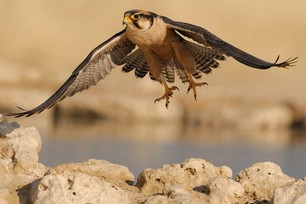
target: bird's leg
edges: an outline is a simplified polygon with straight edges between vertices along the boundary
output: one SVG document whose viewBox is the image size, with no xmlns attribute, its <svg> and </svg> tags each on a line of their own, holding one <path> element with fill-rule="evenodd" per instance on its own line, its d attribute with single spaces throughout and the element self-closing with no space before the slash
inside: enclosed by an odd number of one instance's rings
<svg viewBox="0 0 306 204">
<path fill-rule="evenodd" d="M 155 99 L 154 103 L 158 102 L 163 99 L 167 100 L 166 101 L 165 105 L 167 109 L 170 102 L 170 97 L 172 97 L 173 93 L 173 91 L 178 90 L 179 90 L 178 87 L 175 86 L 169 87 L 165 81 L 163 83 L 165 90 L 164 96 L 163 94 L 161 97 L 160 97 L 156 99 Z"/>
<path fill-rule="evenodd" d="M 194 81 L 191 74 L 189 76 L 189 86 L 187 90 L 187 93 L 189 93 L 189 92 L 192 88 L 194 95 L 194 99 L 197 100 L 197 95 L 196 88 L 197 86 L 208 85 L 206 82 L 202 82 L 198 83 Z"/>
</svg>

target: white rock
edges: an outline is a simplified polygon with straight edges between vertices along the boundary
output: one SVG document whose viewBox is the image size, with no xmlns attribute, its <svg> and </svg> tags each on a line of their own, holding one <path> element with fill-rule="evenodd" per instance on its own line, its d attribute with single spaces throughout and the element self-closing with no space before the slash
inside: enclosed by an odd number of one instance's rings
<svg viewBox="0 0 306 204">
<path fill-rule="evenodd" d="M 139 175 L 136 186 L 140 188 L 142 192 L 160 193 L 168 186 L 180 186 L 187 190 L 190 190 L 198 186 L 201 186 L 207 183 L 209 179 L 218 176 L 229 178 L 233 175 L 229 168 L 221 167 L 216 167 L 202 159 L 189 159 L 180 164 L 166 164 L 161 168 L 156 170 L 150 169 L 146 169 Z"/>
<path fill-rule="evenodd" d="M 303 180 L 299 180 L 295 182 L 292 182 L 280 187 L 276 188 L 275 190 L 273 202 L 279 204 L 285 204 L 289 203 L 294 204 L 305 204 L 306 202 L 306 182 L 303 178 Z"/>
<path fill-rule="evenodd" d="M 10 192 L 8 189 L 0 189 L 0 203 L 3 204 L 9 204 L 9 197 L 8 199 Z"/>
<path fill-rule="evenodd" d="M 38 155 L 41 148 L 41 140 L 40 136 L 38 132 L 35 128 L 25 128 L 21 127 L 16 129 L 19 125 L 15 126 L 16 125 L 10 126 L 13 123 L 8 123 L 5 119 L 7 127 L 3 122 L 2 124 L 5 130 L 10 130 L 8 134 L 5 135 L 0 138 L 0 184 L 0 203 L 19 203 L 19 199 L 25 203 L 28 199 L 27 195 L 19 192 L 24 192 L 23 187 L 27 185 L 33 181 L 41 177 L 45 172 L 47 168 L 42 164 L 38 163 Z"/>
<path fill-rule="evenodd" d="M 38 155 L 41 149 L 41 138 L 38 132 L 34 127 L 30 128 L 26 128 L 20 127 L 4 137 L 0 142 L 0 149 L 1 153 L 0 164 L 0 172 L 4 173 L 13 174 L 17 174 L 17 176 L 22 176 L 22 174 L 28 175 L 34 177 L 42 176 L 46 170 L 43 164 L 38 163 L 38 159 L 39 159 Z M 3 179 L 0 185 L 3 185 Z M 17 179 L 14 176 L 13 180 Z"/>
<path fill-rule="evenodd" d="M 16 165 L 25 171 L 26 170 L 34 169 L 37 167 L 38 159 L 39 159 L 38 154 L 40 152 L 41 148 L 41 138 L 38 132 L 34 127 L 30 128 L 22 128 L 22 127 L 17 129 L 12 133 L 6 136 L 10 139 L 9 140 L 14 152 L 14 158 L 15 165 Z"/>
<path fill-rule="evenodd" d="M 164 193 L 167 197 L 171 198 L 171 202 L 173 203 L 190 204 L 199 204 L 204 202 L 202 201 L 208 201 L 207 196 L 204 194 L 197 194 L 191 191 L 189 191 L 180 186 L 169 186 L 164 189 Z"/>
<path fill-rule="evenodd" d="M 149 197 L 145 200 L 144 204 L 175 204 L 173 203 L 172 203 L 171 199 L 163 195 L 155 195 L 150 197 Z"/>
<path fill-rule="evenodd" d="M 165 164 L 161 169 L 146 169 L 139 175 L 136 186 L 132 186 L 134 177 L 127 167 L 111 163 L 107 161 L 92 159 L 82 163 L 71 163 L 59 165 L 51 169 L 45 174 L 47 168 L 38 162 L 38 155 L 41 148 L 41 138 L 36 128 L 25 128 L 12 125 L 2 118 L 0 127 L 2 135 L 0 139 L 0 203 L 76 203 L 124 203 L 165 204 L 193 204 L 208 203 L 212 204 L 243 203 L 254 203 L 265 200 L 279 204 L 288 203 L 299 204 L 306 203 L 306 179 L 296 181 L 283 173 L 278 165 L 270 162 L 258 163 L 240 172 L 237 177 L 236 181 L 232 180 L 232 170 L 227 166 L 216 167 L 202 159 L 190 159 L 178 164 Z"/>
<path fill-rule="evenodd" d="M 183 204 L 199 204 L 206 203 L 209 201 L 206 195 L 205 194 L 201 194 L 190 191 L 187 190 L 180 186 L 169 186 L 164 189 L 163 195 L 154 195 L 149 197 L 144 203 L 145 204 L 178 204 L 176 203 Z"/>
<path fill-rule="evenodd" d="M 58 172 L 63 171 L 67 171 L 84 173 L 90 176 L 94 176 L 102 180 L 104 180 L 118 185 L 122 185 L 128 183 L 133 183 L 134 179 L 134 175 L 129 171 L 127 167 L 120 165 L 114 164 L 104 160 L 99 160 L 91 159 L 87 161 L 82 163 L 72 163 L 62 164 L 55 167 L 53 168 Z"/>
<path fill-rule="evenodd" d="M 282 186 L 290 182 L 293 182 L 295 179 L 288 176 L 283 173 L 278 165 L 270 162 L 265 162 L 259 163 L 254 164 L 250 167 L 241 171 L 237 176 L 237 180 L 243 187 L 248 194 L 253 196 L 260 200 L 271 200 L 273 197 L 275 188 Z"/>
<path fill-rule="evenodd" d="M 82 173 L 78 172 L 62 171 L 60 174 L 52 170 L 40 180 L 34 183 L 31 190 L 31 202 L 35 204 L 62 203 L 60 204 L 77 203 L 89 203 L 96 204 L 94 203 L 116 204 L 120 203 L 125 204 L 131 203 L 127 193 L 123 190 L 116 186 L 108 182 L 101 180 L 96 177 L 92 176 Z"/>
<path fill-rule="evenodd" d="M 236 203 L 240 203 L 239 200 L 245 196 L 245 192 L 241 184 L 228 178 L 220 177 L 214 177 L 208 184 L 208 186 L 210 190 L 209 194 L 209 198 L 211 203 L 229 203 L 227 204 Z"/>
</svg>

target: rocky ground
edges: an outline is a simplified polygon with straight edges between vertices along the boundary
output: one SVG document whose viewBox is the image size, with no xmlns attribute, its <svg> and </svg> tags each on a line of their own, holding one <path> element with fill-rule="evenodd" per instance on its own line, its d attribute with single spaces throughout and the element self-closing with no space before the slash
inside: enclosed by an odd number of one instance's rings
<svg viewBox="0 0 306 204">
<path fill-rule="evenodd" d="M 297 180 L 284 174 L 278 165 L 270 162 L 257 163 L 239 172 L 237 176 L 233 177 L 232 170 L 226 166 L 217 167 L 201 158 L 191 158 L 178 164 L 166 164 L 158 169 L 144 169 L 136 179 L 127 167 L 101 160 L 92 159 L 81 163 L 71 163 L 63 164 L 53 167 L 48 167 L 38 162 L 41 148 L 41 138 L 39 132 L 33 127 L 21 127 L 16 123 L 10 123 L 1 115 L 0 132 L 0 203 L 118 203 L 137 203 L 150 204 L 173 203 L 219 203 L 270 203 L 285 204 L 290 203 L 301 204 L 306 202 L 306 179 Z"/>
</svg>

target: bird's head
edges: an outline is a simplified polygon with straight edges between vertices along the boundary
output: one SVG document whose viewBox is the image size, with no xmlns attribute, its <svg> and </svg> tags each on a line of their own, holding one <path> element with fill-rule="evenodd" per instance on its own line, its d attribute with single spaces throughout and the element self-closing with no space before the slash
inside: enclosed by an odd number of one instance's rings
<svg viewBox="0 0 306 204">
<path fill-rule="evenodd" d="M 157 15 L 154 13 L 146 11 L 140 10 L 131 10 L 124 13 L 123 24 L 129 27 L 145 30 L 145 29 L 149 29 L 153 24 L 154 23 L 154 19 Z"/>
</svg>

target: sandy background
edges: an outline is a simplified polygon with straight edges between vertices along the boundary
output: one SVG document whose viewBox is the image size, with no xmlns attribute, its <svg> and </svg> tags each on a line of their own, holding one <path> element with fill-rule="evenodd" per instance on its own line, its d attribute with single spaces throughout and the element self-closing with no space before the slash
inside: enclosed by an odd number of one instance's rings
<svg viewBox="0 0 306 204">
<path fill-rule="evenodd" d="M 226 61 L 221 63 L 221 68 L 204 78 L 211 86 L 200 89 L 198 96 L 198 101 L 205 101 L 209 95 L 232 95 L 253 100 L 276 100 L 304 105 L 306 97 L 305 91 L 306 83 L 305 79 L 306 75 L 305 63 L 306 52 L 305 48 L 306 24 L 306 6 L 303 0 L 288 1 L 270 0 L 247 1 L 243 0 L 230 1 L 220 0 L 214 1 L 194 0 L 188 1 L 178 0 L 160 1 L 162 0 L 150 1 L 123 0 L 111 1 L 86 0 L 72 1 L 65 0 L 56 2 L 50 0 L 42 1 L 36 0 L 24 1 L 0 0 L 0 58 L 1 102 L 10 110 L 16 110 L 14 105 L 19 105 L 25 108 L 31 108 L 44 100 L 64 82 L 75 68 L 87 55 L 93 48 L 110 37 L 115 33 L 123 29 L 122 20 L 123 13 L 127 10 L 138 8 L 149 10 L 176 20 L 187 22 L 201 26 L 234 45 L 260 58 L 273 62 L 279 54 L 282 60 L 292 57 L 299 56 L 299 61 L 296 67 L 288 69 L 274 69 L 263 71 L 249 68 L 230 58 Z M 89 96 L 98 91 L 99 94 L 114 93 L 123 93 L 127 95 L 137 93 L 155 93 L 145 102 L 150 103 L 162 93 L 162 88 L 158 83 L 154 83 L 147 77 L 143 80 L 135 80 L 133 74 L 123 74 L 118 68 L 97 86 L 70 99 L 71 102 Z M 179 81 L 180 92 L 174 96 L 188 100 L 194 105 L 192 95 L 185 96 L 186 84 L 181 86 Z M 29 97 L 29 90 L 38 88 L 44 90 Z M 23 100 L 14 96 L 21 94 Z"/>
</svg>

